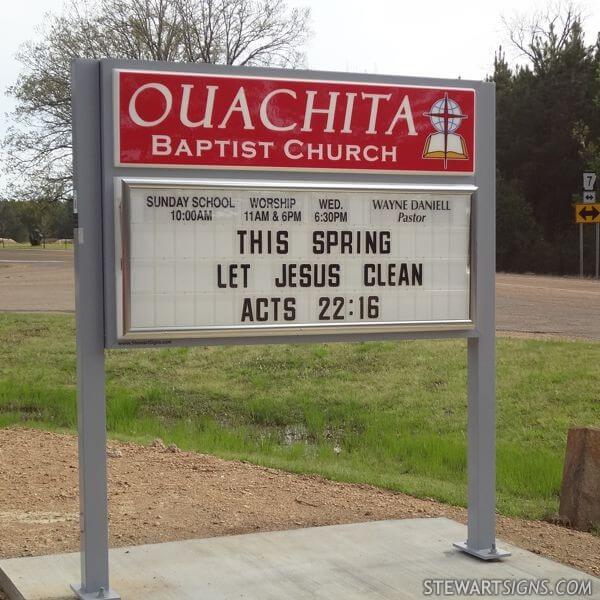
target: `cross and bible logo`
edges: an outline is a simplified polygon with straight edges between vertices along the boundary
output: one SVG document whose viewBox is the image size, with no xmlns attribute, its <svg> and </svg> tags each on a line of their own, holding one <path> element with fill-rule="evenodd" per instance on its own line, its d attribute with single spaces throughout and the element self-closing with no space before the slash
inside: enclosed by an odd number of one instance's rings
<svg viewBox="0 0 600 600">
<path fill-rule="evenodd" d="M 468 160 L 467 146 L 463 137 L 456 133 L 461 124 L 462 119 L 467 119 L 467 115 L 463 114 L 459 105 L 456 101 L 448 97 L 448 93 L 445 93 L 443 98 L 436 100 L 429 111 L 424 115 L 429 117 L 432 125 L 436 132 L 428 135 L 423 152 L 423 158 L 432 159 L 444 159 L 444 169 L 447 169 L 448 160 Z"/>
</svg>

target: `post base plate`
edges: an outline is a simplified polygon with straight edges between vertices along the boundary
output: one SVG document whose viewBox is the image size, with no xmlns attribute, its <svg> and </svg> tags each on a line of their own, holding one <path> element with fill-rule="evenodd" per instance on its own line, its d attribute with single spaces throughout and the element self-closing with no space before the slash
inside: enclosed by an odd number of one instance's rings
<svg viewBox="0 0 600 600">
<path fill-rule="evenodd" d="M 467 544 L 467 542 L 455 542 L 452 546 L 466 553 L 486 561 L 494 561 L 511 556 L 510 552 L 494 547 L 485 549 L 478 549 L 470 548 Z"/>
</svg>

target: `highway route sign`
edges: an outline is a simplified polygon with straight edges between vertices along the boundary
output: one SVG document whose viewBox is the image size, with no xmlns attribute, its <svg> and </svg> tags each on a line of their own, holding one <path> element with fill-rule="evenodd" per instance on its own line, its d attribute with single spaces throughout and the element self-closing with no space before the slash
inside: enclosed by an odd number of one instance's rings
<svg viewBox="0 0 600 600">
<path fill-rule="evenodd" d="M 583 172 L 582 176 L 583 182 L 583 192 L 590 191 L 596 191 L 597 175 L 595 172 Z"/>
<path fill-rule="evenodd" d="M 584 191 L 583 194 L 583 202 L 586 203 L 594 203 L 596 200 L 596 192 L 594 191 Z"/>
</svg>

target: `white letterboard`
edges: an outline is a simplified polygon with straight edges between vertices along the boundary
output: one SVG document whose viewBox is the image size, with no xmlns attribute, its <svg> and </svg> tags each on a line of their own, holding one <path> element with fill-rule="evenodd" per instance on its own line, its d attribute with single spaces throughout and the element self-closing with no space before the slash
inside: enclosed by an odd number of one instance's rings
<svg viewBox="0 0 600 600">
<path fill-rule="evenodd" d="M 118 278 L 117 287 L 121 318 L 120 338 L 231 336 L 332 332 L 391 331 L 405 327 L 431 329 L 472 325 L 470 310 L 470 235 L 471 193 L 454 191 L 323 188 L 223 185 L 137 183 L 125 182 L 119 203 Z"/>
</svg>

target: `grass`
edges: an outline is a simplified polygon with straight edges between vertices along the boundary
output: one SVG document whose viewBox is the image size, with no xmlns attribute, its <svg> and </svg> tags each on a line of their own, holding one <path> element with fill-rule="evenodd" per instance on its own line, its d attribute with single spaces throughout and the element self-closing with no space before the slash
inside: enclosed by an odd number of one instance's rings
<svg viewBox="0 0 600 600">
<path fill-rule="evenodd" d="M 466 345 L 463 340 L 384 343 L 192 348 L 111 351 L 107 353 L 107 422 L 110 436 L 147 442 L 156 437 L 180 447 L 304 473 L 316 473 L 336 480 L 367 483 L 459 505 L 466 504 Z M 600 424 L 600 369 L 600 344 L 592 342 L 550 341 L 502 338 L 498 339 L 498 452 L 497 469 L 498 509 L 505 514 L 538 518 L 557 510 L 567 429 L 574 425 Z M 74 317 L 67 315 L 20 315 L 0 313 L 0 427 L 17 424 L 72 431 L 76 426 Z"/>
<path fill-rule="evenodd" d="M 0 249 L 21 250 L 42 250 L 46 249 L 51 250 L 73 250 L 74 246 L 73 242 L 70 241 L 66 243 L 65 242 L 54 242 L 47 242 L 44 247 L 43 245 L 33 246 L 29 243 L 13 242 L 5 242 L 3 245 L 0 241 Z"/>
</svg>

